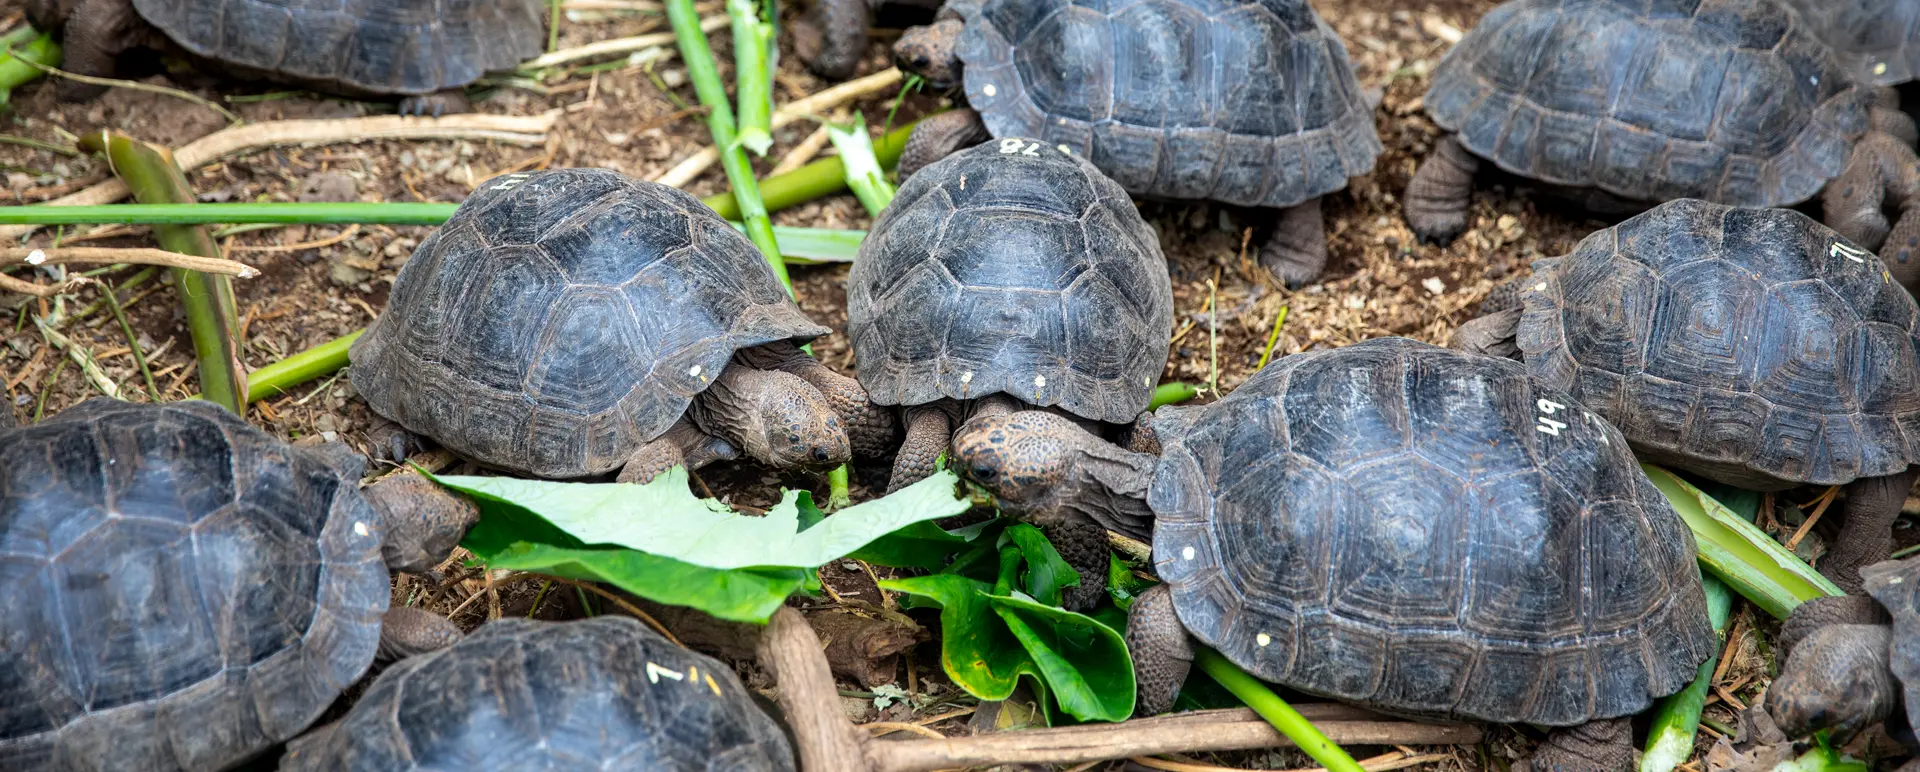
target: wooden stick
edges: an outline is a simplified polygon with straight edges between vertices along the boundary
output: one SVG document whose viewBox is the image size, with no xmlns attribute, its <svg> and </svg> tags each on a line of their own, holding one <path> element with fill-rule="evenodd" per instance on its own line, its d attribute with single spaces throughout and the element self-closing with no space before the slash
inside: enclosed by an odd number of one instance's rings
<svg viewBox="0 0 1920 772">
<path fill-rule="evenodd" d="M 668 47 L 675 43 L 674 33 L 664 32 L 598 41 L 585 45 L 552 52 L 524 62 L 515 69 L 522 71 L 538 70 L 589 58 L 608 55 L 629 53 L 655 47 L 661 47 L 677 55 L 677 50 Z M 702 31 L 710 34 L 729 25 L 729 18 L 723 14 L 703 18 L 700 24 Z"/>
<path fill-rule="evenodd" d="M 558 108 L 536 116 L 509 116 L 482 114 L 461 114 L 435 118 L 385 116 L 332 120 L 297 120 L 257 123 L 231 128 L 205 136 L 174 151 L 174 159 L 184 171 L 200 167 L 225 157 L 273 146 L 333 144 L 392 139 L 484 139 L 525 146 L 545 144 L 548 133 L 564 112 Z M 128 188 L 117 177 L 44 203 L 48 205 L 75 206 L 111 204 L 128 196 Z M 34 225 L 0 226 L 0 241 L 17 240 L 40 227 Z"/>
<path fill-rule="evenodd" d="M 230 260 L 202 257 L 152 248 L 123 248 L 63 247 L 38 249 L 16 248 L 0 249 L 0 265 L 19 263 L 38 265 L 47 263 L 114 264 L 124 263 L 167 266 L 209 273 L 249 278 L 257 277 L 260 272 L 256 268 Z"/>
<path fill-rule="evenodd" d="M 897 68 L 890 68 L 884 71 L 826 89 L 800 100 L 793 101 L 781 107 L 771 118 L 771 128 L 777 130 L 800 120 L 821 114 L 848 102 L 891 87 L 903 80 L 903 73 Z M 653 181 L 672 187 L 683 187 L 719 161 L 719 151 L 713 147 L 707 147 L 684 160 Z"/>
<path fill-rule="evenodd" d="M 1233 750 L 1290 746 L 1291 742 L 1249 709 L 1202 711 L 1105 724 L 1005 732 L 957 738 L 890 741 L 862 737 L 843 716 L 819 640 L 798 611 L 783 607 L 772 617 L 758 649 L 759 660 L 779 684 L 778 701 L 794 731 L 804 772 L 917 772 L 1009 764 L 1063 764 L 1173 752 Z M 1483 738 L 1477 726 L 1428 724 L 1387 719 L 1348 705 L 1318 703 L 1295 706 L 1331 740 L 1344 745 L 1405 745 L 1472 744 Z"/>
<path fill-rule="evenodd" d="M 81 282 L 77 278 L 55 284 L 40 284 L 0 273 L 0 291 L 17 293 L 35 297 L 52 297 L 71 290 Z"/>
</svg>

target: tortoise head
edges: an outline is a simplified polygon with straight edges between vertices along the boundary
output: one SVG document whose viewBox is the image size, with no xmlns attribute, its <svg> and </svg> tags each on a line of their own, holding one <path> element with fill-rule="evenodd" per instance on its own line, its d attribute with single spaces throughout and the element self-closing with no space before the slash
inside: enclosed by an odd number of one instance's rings
<svg viewBox="0 0 1920 772">
<path fill-rule="evenodd" d="M 894 53 L 897 64 L 902 70 L 924 78 L 937 88 L 945 89 L 959 83 L 962 65 L 957 52 L 959 38 L 964 26 L 960 19 L 946 18 L 929 25 L 908 29 L 894 45 Z"/>
<path fill-rule="evenodd" d="M 364 489 L 362 493 L 381 516 L 385 531 L 382 546 L 384 560 L 390 570 L 424 575 L 450 556 L 454 548 L 480 517 L 476 504 L 411 471 L 406 471 L 386 478 Z"/>
<path fill-rule="evenodd" d="M 988 489 L 1007 513 L 1042 524 L 1091 522 L 1134 538 L 1146 539 L 1152 516 L 1145 499 L 1159 460 L 1154 455 L 1127 451 L 1103 440 L 1065 417 L 1043 411 L 1023 411 L 1009 414 L 982 416 L 969 421 L 952 437 L 953 461 L 960 474 Z"/>
<path fill-rule="evenodd" d="M 851 444 L 837 413 L 830 402 L 815 388 L 798 377 L 786 373 L 774 372 L 766 375 L 783 382 L 763 404 L 761 425 L 766 445 L 766 458 L 760 460 L 777 468 L 829 468 L 846 463 L 851 457 Z M 749 449 L 756 443 L 748 442 Z"/>
</svg>

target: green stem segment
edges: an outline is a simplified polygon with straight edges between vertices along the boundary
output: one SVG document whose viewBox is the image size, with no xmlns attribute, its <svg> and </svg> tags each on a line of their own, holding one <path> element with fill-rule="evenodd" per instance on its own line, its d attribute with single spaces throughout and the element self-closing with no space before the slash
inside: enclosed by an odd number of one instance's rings
<svg viewBox="0 0 1920 772">
<path fill-rule="evenodd" d="M 845 127 L 830 124 L 827 128 L 829 139 L 838 150 L 846 182 L 871 216 L 877 218 L 894 197 L 896 191 L 886 178 L 863 118 L 856 114 L 851 126 Z"/>
<path fill-rule="evenodd" d="M 847 184 L 844 165 L 839 157 L 830 157 L 812 162 L 788 173 L 760 181 L 758 188 L 766 211 L 777 211 L 845 190 Z M 914 126 L 909 124 L 876 139 L 873 144 L 875 156 L 884 169 L 897 163 Z M 739 220 L 741 211 L 732 193 L 721 193 L 702 201 L 728 220 Z"/>
<path fill-rule="evenodd" d="M 733 33 L 738 109 L 738 143 L 758 156 L 763 156 L 772 145 L 771 126 L 771 74 L 767 55 L 772 34 L 771 25 L 762 20 L 758 6 L 753 0 L 727 0 L 726 7 Z"/>
<path fill-rule="evenodd" d="M 366 330 L 359 330 L 258 369 L 250 376 L 248 398 L 250 402 L 277 396 L 299 385 L 331 374 L 347 366 L 349 362 L 348 352 L 351 346 Z"/>
<path fill-rule="evenodd" d="M 188 326 L 195 347 L 202 392 L 207 399 L 243 415 L 247 390 L 245 369 L 240 360 L 239 322 L 230 277 L 177 269 L 169 269 L 185 309 Z M 83 136 L 78 144 L 81 150 L 105 154 L 114 170 L 141 203 L 191 203 L 196 199 L 190 185 L 167 149 L 135 140 L 120 133 L 103 131 Z M 179 225 L 158 225 L 153 228 L 163 249 L 203 257 L 222 257 L 217 245 L 205 226 Z"/>
<path fill-rule="evenodd" d="M 1155 389 L 1149 409 L 1156 409 L 1163 406 L 1188 401 L 1198 396 L 1199 388 L 1193 384 L 1182 382 L 1170 382 L 1161 385 Z"/>
<path fill-rule="evenodd" d="M 743 149 L 736 145 L 735 118 L 692 0 L 666 0 L 664 4 L 691 82 L 701 103 L 708 108 L 707 122 L 739 208 L 739 219 L 745 224 L 748 237 L 767 259 L 774 272 L 791 293 L 790 281 L 749 161 Z"/>
<path fill-rule="evenodd" d="M 1713 655 L 1700 665 L 1695 679 L 1685 689 L 1660 701 L 1656 706 L 1639 772 L 1671 772 L 1692 755 L 1698 727 L 1715 669 L 1728 632 L 1733 596 L 1726 584 L 1710 576 L 1702 576 L 1702 585 L 1705 592 L 1710 620 L 1721 643 Z"/>
<path fill-rule="evenodd" d="M 1312 724 L 1264 684 L 1247 673 L 1218 653 L 1206 647 L 1195 646 L 1195 661 L 1201 670 L 1235 695 L 1330 772 L 1362 772 L 1362 768 L 1338 745 L 1329 740 Z"/>
<path fill-rule="evenodd" d="M 1772 616 L 1784 620 L 1800 602 L 1825 595 L 1839 596 L 1845 593 L 1764 532 L 1682 478 L 1658 466 L 1642 464 L 1648 478 L 1663 493 L 1694 534 L 1701 566 Z"/>
</svg>

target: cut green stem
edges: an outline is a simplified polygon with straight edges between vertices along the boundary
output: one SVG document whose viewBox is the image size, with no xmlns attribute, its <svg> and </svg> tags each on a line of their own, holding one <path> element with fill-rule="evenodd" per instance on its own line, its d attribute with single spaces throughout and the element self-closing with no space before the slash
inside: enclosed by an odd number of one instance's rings
<svg viewBox="0 0 1920 772">
<path fill-rule="evenodd" d="M 1155 388 L 1149 409 L 1156 409 L 1163 406 L 1188 401 L 1198 396 L 1199 388 L 1193 384 L 1182 382 L 1169 382 Z"/>
<path fill-rule="evenodd" d="M 1655 707 L 1646 747 L 1638 772 L 1671 772 L 1692 755 L 1703 708 L 1728 631 L 1733 595 L 1725 584 L 1711 576 L 1702 576 L 1702 586 L 1706 596 L 1709 617 L 1721 645 L 1716 647 L 1713 655 L 1700 665 L 1695 679 L 1683 690 L 1660 701 Z"/>
<path fill-rule="evenodd" d="M 32 66 L 33 62 L 48 67 L 59 67 L 62 63 L 63 52 L 59 43 L 48 34 L 41 34 L 22 45 L 11 39 L 17 35 L 17 31 L 8 35 L 0 49 L 9 53 L 0 54 L 0 105 L 10 104 L 11 90 L 41 77 L 45 71 L 40 67 Z M 27 28 L 26 35 L 32 35 L 33 31 Z"/>
<path fill-rule="evenodd" d="M 767 53 L 772 32 L 771 26 L 762 20 L 758 6 L 753 0 L 727 0 L 726 9 L 732 27 L 738 107 L 737 142 L 757 156 L 763 156 L 772 145 L 771 126 L 771 75 Z"/>
<path fill-rule="evenodd" d="M 1668 470 L 1649 464 L 1641 464 L 1648 477 L 1665 496 L 1693 532 L 1701 566 L 1729 585 L 1732 589 L 1778 619 L 1785 619 L 1800 602 L 1824 595 L 1845 595 L 1841 590 L 1753 524 L 1739 517 L 1719 502 Z"/>
<path fill-rule="evenodd" d="M 862 116 L 855 114 L 853 122 L 847 127 L 829 124 L 827 130 L 829 139 L 838 150 L 846 182 L 871 216 L 877 218 L 894 197 L 895 190 L 886 178 Z"/>
<path fill-rule="evenodd" d="M 1269 362 L 1278 340 L 1279 335 L 1287 318 L 1290 306 L 1283 305 L 1277 313 L 1261 358 L 1256 366 L 1256 370 L 1261 369 Z"/>
<path fill-rule="evenodd" d="M 248 402 L 252 402 L 277 396 L 303 384 L 334 373 L 349 365 L 349 348 L 366 330 L 359 330 L 337 339 L 297 353 L 285 359 L 262 367 L 251 374 L 249 381 Z"/>
<path fill-rule="evenodd" d="M 196 354 L 202 391 L 207 399 L 243 415 L 247 392 L 245 368 L 240 360 L 238 315 L 229 277 L 179 269 L 169 269 L 182 302 Z M 83 151 L 105 153 L 113 169 L 141 203 L 191 204 L 195 199 L 192 188 L 166 148 L 137 141 L 120 133 L 101 131 L 83 136 L 78 144 Z M 171 251 L 203 257 L 221 257 L 218 246 L 204 225 L 156 225 L 153 230 L 162 247 Z"/>
<path fill-rule="evenodd" d="M 812 162 L 790 172 L 760 181 L 759 188 L 766 211 L 777 211 L 840 192 L 847 188 L 843 162 L 839 157 L 830 157 Z M 909 124 L 876 139 L 873 144 L 876 157 L 885 169 L 896 164 L 914 125 Z M 722 193 L 702 200 L 727 220 L 740 220 L 740 209 L 731 193 Z"/>
<path fill-rule="evenodd" d="M 1330 772 L 1362 772 L 1362 768 L 1338 745 L 1331 741 L 1312 724 L 1263 683 L 1247 673 L 1218 653 L 1206 647 L 1196 646 L 1194 663 L 1204 672 L 1240 699 Z"/>
</svg>

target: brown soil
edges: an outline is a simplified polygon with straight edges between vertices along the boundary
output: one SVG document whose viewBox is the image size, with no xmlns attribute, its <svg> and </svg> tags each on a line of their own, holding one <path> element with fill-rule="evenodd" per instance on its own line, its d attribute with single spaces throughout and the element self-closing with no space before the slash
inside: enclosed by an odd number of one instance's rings
<svg viewBox="0 0 1920 772">
<path fill-rule="evenodd" d="M 1470 231 L 1447 248 L 1417 244 L 1400 215 L 1398 196 L 1438 132 L 1420 109 L 1427 74 L 1447 48 L 1446 37 L 1469 28 L 1494 0 L 1324 0 L 1315 4 L 1347 43 L 1363 85 L 1381 95 L 1376 122 L 1386 150 L 1373 173 L 1325 202 L 1333 257 L 1326 280 L 1295 292 L 1272 285 L 1248 259 L 1270 221 L 1266 215 L 1206 205 L 1142 205 L 1170 260 L 1176 299 L 1175 343 L 1163 377 L 1231 389 L 1256 370 L 1278 312 L 1288 311 L 1273 357 L 1395 334 L 1441 344 L 1494 284 L 1540 257 L 1562 254 L 1603 222 L 1537 206 L 1534 197 L 1502 183 L 1483 184 L 1474 197 Z M 188 172 L 205 201 L 363 200 L 459 202 L 490 176 L 509 170 L 591 165 L 651 179 L 711 141 L 677 59 L 668 61 L 653 75 L 637 66 L 552 80 L 547 94 L 502 87 L 475 106 L 478 111 L 514 114 L 569 109 L 546 147 L 518 147 L 482 142 L 384 142 L 259 152 Z M 254 368 L 364 327 L 383 306 L 396 270 L 430 228 L 317 226 L 256 230 L 223 239 L 230 256 L 262 268 L 262 277 L 235 283 L 245 326 L 245 360 Z M 107 127 L 155 142 L 178 146 L 226 125 L 215 112 L 172 96 L 117 88 L 92 104 L 58 104 L 43 83 L 16 92 L 10 134 L 70 146 L 74 134 Z M 23 424 L 100 394 L 74 366 L 64 367 L 24 315 L 77 311 L 97 301 L 99 289 L 88 288 L 59 301 L 0 295 L 0 382 L 14 417 Z M 254 405 L 249 420 L 290 439 L 316 435 L 358 442 L 370 415 L 346 378 L 331 378 Z M 423 601 L 471 626 L 506 613 L 561 618 L 581 614 L 582 595 L 571 591 L 540 593 L 540 581 L 509 581 L 487 598 L 488 577 L 476 576 L 437 593 L 401 582 L 395 597 Z M 151 281 L 127 304 L 131 325 L 166 399 L 180 399 L 197 390 L 186 328 L 171 290 Z M 107 177 L 103 162 L 0 143 L 6 197 L 23 204 L 46 200 Z M 131 399 L 145 399 L 125 335 L 104 310 L 62 328 Z M 392 109 L 388 106 L 276 93 L 273 98 L 230 105 L 247 121 L 360 116 Z M 813 318 L 844 332 L 844 266 L 794 268 L 800 303 Z M 765 507 L 777 500 L 777 483 L 825 486 L 818 480 L 779 480 L 759 469 L 734 466 L 703 472 L 703 479 L 734 503 Z M 1539 733 L 1500 730 L 1481 748 L 1435 749 L 1453 759 L 1422 767 L 1437 770 L 1505 769 Z M 776 213 L 777 224 L 864 229 L 870 220 L 852 197 L 843 195 Z M 563 23 L 561 47 L 666 29 L 663 18 L 627 15 Z M 146 77 L 145 82 L 187 88 L 209 99 L 271 93 L 272 86 L 221 81 L 178 69 Z M 65 241 L 107 246 L 151 245 L 145 228 L 84 227 L 65 231 Z M 1737 699 L 1751 701 L 1765 680 L 1764 656 L 1752 650 L 1723 679 Z M 775 90 L 783 102 L 825 88 L 788 54 Z M 939 673 L 936 649 L 923 646 L 908 662 L 916 689 L 954 691 Z M 1203 755 L 1198 761 L 1275 768 L 1311 766 L 1297 753 Z M 829 566 L 825 578 L 844 596 L 877 600 L 879 593 L 866 573 Z M 776 148 L 756 166 L 764 173 L 813 128 L 803 123 L 778 133 Z M 818 355 L 843 372 L 854 366 L 843 335 L 815 343 Z M 870 126 L 887 124 L 891 93 L 859 103 Z M 724 190 L 725 178 L 716 166 L 690 186 L 700 196 Z M 885 469 L 863 468 L 856 473 L 856 499 L 884 480 Z M 862 73 L 885 68 L 887 35 L 878 35 Z M 898 704 L 877 716 L 867 699 L 864 720 L 900 720 L 914 714 Z M 937 96 L 908 97 L 902 114 L 912 116 L 938 105 Z M 1733 716 L 1718 695 L 1707 715 L 1729 725 Z M 936 724 L 941 731 L 966 731 L 959 719 Z M 29 239 L 31 246 L 52 243 L 51 229 Z M 0 0 L 2 19 L 21 1 Z M 601 598 L 584 596 L 595 610 L 608 610 Z M 725 58 L 724 32 L 714 47 Z"/>
</svg>

